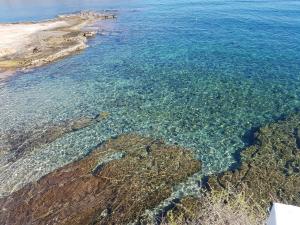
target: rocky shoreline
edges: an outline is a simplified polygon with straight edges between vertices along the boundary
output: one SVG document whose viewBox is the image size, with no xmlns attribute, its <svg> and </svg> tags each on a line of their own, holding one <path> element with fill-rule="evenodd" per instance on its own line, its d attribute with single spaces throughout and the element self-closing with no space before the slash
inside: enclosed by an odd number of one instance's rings
<svg viewBox="0 0 300 225">
<path fill-rule="evenodd" d="M 12 75 L 15 71 L 33 68 L 47 64 L 73 54 L 86 48 L 88 39 L 96 35 L 97 31 L 95 27 L 90 27 L 99 20 L 112 19 L 116 18 L 116 14 L 109 12 L 97 13 L 87 11 L 89 12 L 81 12 L 73 14 L 63 15 L 51 20 L 39 22 L 13 23 L 11 24 L 0 24 L 0 33 L 1 37 L 0 50 L 0 79 L 6 78 Z"/>
<path fill-rule="evenodd" d="M 201 163 L 195 159 L 192 152 L 177 146 L 166 145 L 163 141 L 144 137 L 134 134 L 125 134 L 110 139 L 96 147 L 89 155 L 75 162 L 70 163 L 44 176 L 36 182 L 32 182 L 6 197 L 0 199 L 1 212 L 0 213 L 0 224 L 126 224 L 130 223 L 143 224 L 153 224 L 153 219 L 145 217 L 145 211 L 153 209 L 172 194 L 173 187 L 187 180 L 188 177 L 201 170 Z M 260 224 L 265 219 L 268 209 L 274 201 L 300 206 L 300 114 L 296 114 L 284 120 L 263 127 L 256 132 L 254 137 L 255 143 L 243 150 L 240 155 L 241 163 L 236 169 L 218 174 L 206 177 L 199 188 L 201 195 L 185 197 L 172 208 L 166 209 L 165 216 L 167 221 L 171 224 L 187 224 L 196 222 L 203 224 L 210 224 L 214 221 L 228 222 L 234 218 L 242 224 Z M 36 145 L 48 143 L 65 134 L 89 126 L 106 118 L 106 114 L 102 113 L 94 117 L 85 117 L 56 126 L 41 134 L 36 132 L 22 136 L 21 141 L 11 142 L 10 151 L 14 150 L 16 146 L 20 147 L 26 138 L 32 137 L 23 150 L 23 155 Z"/>
<path fill-rule="evenodd" d="M 241 165 L 236 169 L 207 177 L 203 190 L 203 195 L 199 197 L 186 197 L 171 211 L 171 218 L 179 224 L 186 224 L 197 221 L 202 224 L 210 224 L 211 220 L 216 222 L 213 224 L 229 224 L 234 217 L 238 215 L 237 221 L 243 217 L 242 222 L 235 224 L 254 225 L 263 224 L 266 218 L 268 210 L 272 205 L 273 202 L 277 202 L 300 206 L 300 114 L 296 114 L 284 120 L 270 124 L 258 130 L 254 135 L 255 143 L 242 151 L 240 155 Z M 217 201 L 217 206 L 213 205 Z M 227 211 L 221 211 L 227 208 Z M 223 214 L 223 218 L 219 216 Z"/>
</svg>

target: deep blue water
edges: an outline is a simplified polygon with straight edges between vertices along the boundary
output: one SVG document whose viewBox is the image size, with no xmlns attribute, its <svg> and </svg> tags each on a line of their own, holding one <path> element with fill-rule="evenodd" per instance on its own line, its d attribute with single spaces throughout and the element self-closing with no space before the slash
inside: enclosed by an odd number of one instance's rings
<svg viewBox="0 0 300 225">
<path fill-rule="evenodd" d="M 31 129 L 35 126 L 85 115 L 94 115 L 105 110 L 111 114 L 107 121 L 68 135 L 38 150 L 14 163 L 0 162 L 0 191 L 4 192 L 12 188 L 18 188 L 18 184 L 33 179 L 84 154 L 100 142 L 116 135 L 126 132 L 134 132 L 157 137 L 194 150 L 203 163 L 205 173 L 225 170 L 235 162 L 233 154 L 247 145 L 245 135 L 251 128 L 261 126 L 280 117 L 300 109 L 300 1 L 251 1 L 202 0 L 130 1 L 112 0 L 94 1 L 57 1 L 53 0 L 41 1 L 1 1 L 0 2 L 0 22 L 28 21 L 52 18 L 58 14 L 87 9 L 97 10 L 118 9 L 118 19 L 114 21 L 106 21 L 103 25 L 107 35 L 98 36 L 89 43 L 91 47 L 79 54 L 50 65 L 16 76 L 0 87 L 0 131 L 4 132 L 13 128 Z"/>
</svg>

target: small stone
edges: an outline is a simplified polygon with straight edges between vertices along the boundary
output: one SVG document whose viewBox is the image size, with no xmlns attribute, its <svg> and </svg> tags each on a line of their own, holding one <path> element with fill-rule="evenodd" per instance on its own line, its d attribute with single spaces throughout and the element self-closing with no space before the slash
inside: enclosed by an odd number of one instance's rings
<svg viewBox="0 0 300 225">
<path fill-rule="evenodd" d="M 37 47 L 35 47 L 32 52 L 35 54 L 36 53 L 40 52 L 39 48 Z"/>
<path fill-rule="evenodd" d="M 104 218 L 108 216 L 108 209 L 106 209 L 102 211 L 100 215 L 100 216 Z"/>
<path fill-rule="evenodd" d="M 85 31 L 87 32 L 83 32 L 83 36 L 87 38 L 89 38 L 94 37 L 97 33 L 94 31 Z"/>
<path fill-rule="evenodd" d="M 104 112 L 100 112 L 95 118 L 97 121 L 101 121 L 106 120 L 109 118 L 110 114 L 109 112 L 103 111 Z"/>
</svg>

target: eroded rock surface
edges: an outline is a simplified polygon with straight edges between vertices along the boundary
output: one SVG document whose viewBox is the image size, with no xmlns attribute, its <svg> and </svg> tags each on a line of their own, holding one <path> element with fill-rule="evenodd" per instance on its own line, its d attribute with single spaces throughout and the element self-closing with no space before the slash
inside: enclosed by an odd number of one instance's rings
<svg viewBox="0 0 300 225">
<path fill-rule="evenodd" d="M 92 12 L 80 12 L 73 14 L 63 15 L 51 20 L 38 22 L 30 22 L 7 24 L 0 24 L 0 33 L 1 37 L 0 50 L 0 79 L 3 78 L 2 72 L 6 71 L 5 77 L 9 76 L 7 71 L 13 71 L 23 69 L 31 68 L 43 65 L 75 53 L 84 49 L 88 46 L 86 43 L 88 38 L 95 36 L 97 29 L 89 27 L 99 20 L 116 18 L 116 14 L 109 12 L 104 12 L 100 13 Z M 10 72 L 11 76 L 14 73 Z"/>
<path fill-rule="evenodd" d="M 143 214 L 146 209 L 150 209 L 154 207 L 171 194 L 173 186 L 182 181 L 200 169 L 200 162 L 195 160 L 191 152 L 175 146 L 169 146 L 160 141 L 133 135 L 123 135 L 104 143 L 94 150 L 90 155 L 83 159 L 60 168 L 45 176 L 38 181 L 27 185 L 10 196 L 0 199 L 0 224 L 72 224 L 124 224 L 137 219 Z"/>
</svg>

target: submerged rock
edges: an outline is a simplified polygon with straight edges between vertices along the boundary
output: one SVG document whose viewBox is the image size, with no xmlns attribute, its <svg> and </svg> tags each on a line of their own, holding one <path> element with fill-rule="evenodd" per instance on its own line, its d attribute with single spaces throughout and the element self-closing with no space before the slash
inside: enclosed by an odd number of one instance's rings
<svg viewBox="0 0 300 225">
<path fill-rule="evenodd" d="M 98 147 L 88 156 L 76 162 L 71 163 L 46 175 L 36 182 L 30 183 L 20 190 L 7 197 L 0 199 L 0 224 L 70 224 L 125 224 L 138 219 L 146 209 L 151 209 L 171 195 L 173 186 L 181 182 L 200 169 L 200 162 L 194 159 L 192 153 L 176 146 L 169 146 L 160 141 L 135 135 L 123 135 L 116 138 L 111 139 Z"/>
<path fill-rule="evenodd" d="M 76 119 L 61 122 L 57 124 L 49 124 L 37 127 L 33 129 L 28 131 L 20 130 L 11 130 L 0 136 L 0 150 L 11 153 L 10 161 L 14 161 L 20 158 L 23 154 L 41 146 L 52 142 L 68 133 L 77 131 L 100 121 L 98 115 L 95 117 L 80 117 Z"/>
<path fill-rule="evenodd" d="M 299 140 L 300 120 L 300 115 L 296 114 L 288 119 L 268 125 L 260 129 L 255 135 L 255 144 L 241 151 L 241 165 L 236 169 L 216 175 L 209 176 L 202 196 L 193 198 L 189 197 L 182 199 L 180 204 L 175 207 L 171 213 L 174 219 L 178 221 L 192 221 L 196 218 L 199 223 L 205 221 L 210 217 L 216 221 L 226 218 L 217 218 L 225 211 L 220 208 L 230 208 L 232 215 L 236 215 L 245 209 L 243 214 L 250 214 L 246 219 L 260 220 L 265 219 L 268 209 L 272 202 L 278 202 L 300 206 L 300 155 Z M 248 224 L 262 224 L 253 222 Z M 207 215 L 210 211 L 210 216 Z"/>
<path fill-rule="evenodd" d="M 209 187 L 213 189 L 222 189 L 231 187 L 239 191 L 244 191 L 246 195 L 252 198 L 255 203 L 259 204 L 262 208 L 267 208 L 273 201 L 300 206 L 300 150 L 297 141 L 298 137 L 297 132 L 300 128 L 300 115 L 298 114 L 286 120 L 268 125 L 260 129 L 256 136 L 256 143 L 242 151 L 241 156 L 241 167 L 235 170 L 223 173 L 219 175 L 210 177 L 208 181 Z"/>
</svg>

